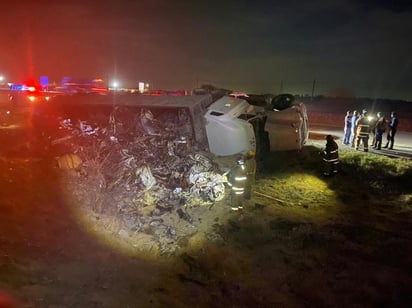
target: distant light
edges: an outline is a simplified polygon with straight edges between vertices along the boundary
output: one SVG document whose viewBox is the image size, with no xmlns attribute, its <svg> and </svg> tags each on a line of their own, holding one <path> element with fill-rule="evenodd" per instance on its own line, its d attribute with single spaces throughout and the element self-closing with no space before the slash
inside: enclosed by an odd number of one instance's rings
<svg viewBox="0 0 412 308">
<path fill-rule="evenodd" d="M 139 92 L 142 93 L 145 91 L 145 86 L 144 82 L 139 82 L 138 85 Z"/>
<path fill-rule="evenodd" d="M 32 102 L 34 102 L 36 99 L 36 97 L 34 96 L 28 96 L 28 99 Z"/>
<path fill-rule="evenodd" d="M 1 75 L 0 76 L 0 82 L 3 82 L 5 79 L 5 77 Z"/>
<path fill-rule="evenodd" d="M 114 88 L 118 88 L 119 87 L 119 83 L 117 81 L 113 81 L 112 83 L 112 87 Z"/>
</svg>

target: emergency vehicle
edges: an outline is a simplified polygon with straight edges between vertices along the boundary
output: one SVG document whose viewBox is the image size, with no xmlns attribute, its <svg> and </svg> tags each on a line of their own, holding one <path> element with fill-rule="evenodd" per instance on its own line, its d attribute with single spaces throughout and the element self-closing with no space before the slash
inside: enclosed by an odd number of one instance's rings
<svg viewBox="0 0 412 308">
<path fill-rule="evenodd" d="M 9 99 L 12 104 L 16 106 L 20 106 L 24 107 L 26 105 L 43 100 L 50 100 L 50 93 L 44 92 L 41 86 L 36 85 L 16 84 L 11 84 L 9 94 Z"/>
</svg>

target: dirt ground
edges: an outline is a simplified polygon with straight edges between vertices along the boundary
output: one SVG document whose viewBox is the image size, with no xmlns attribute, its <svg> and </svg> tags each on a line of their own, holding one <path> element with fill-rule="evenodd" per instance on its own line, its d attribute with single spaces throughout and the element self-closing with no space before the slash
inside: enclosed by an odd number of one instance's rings
<svg viewBox="0 0 412 308">
<path fill-rule="evenodd" d="M 269 157 L 264 168 L 257 176 L 255 195 L 242 212 L 232 212 L 223 200 L 212 207 L 200 206 L 191 210 L 195 217 L 202 217 L 191 224 L 184 221 L 176 221 L 176 232 L 186 232 L 178 241 L 172 236 L 169 244 L 177 247 L 172 254 L 162 254 L 161 249 L 142 236 L 134 238 L 132 233 L 110 224 L 110 220 L 87 210 L 70 191 L 67 178 L 49 161 L 28 157 L 1 157 L 0 162 L 1 199 L 0 205 L 0 307 L 238 307 L 410 307 L 412 303 L 412 188 L 397 190 L 396 184 L 376 183 L 374 190 L 349 173 L 325 179 L 309 157 L 318 151 L 309 145 L 307 149 L 299 153 Z M 297 166 L 291 156 L 300 155 L 301 164 Z"/>
</svg>

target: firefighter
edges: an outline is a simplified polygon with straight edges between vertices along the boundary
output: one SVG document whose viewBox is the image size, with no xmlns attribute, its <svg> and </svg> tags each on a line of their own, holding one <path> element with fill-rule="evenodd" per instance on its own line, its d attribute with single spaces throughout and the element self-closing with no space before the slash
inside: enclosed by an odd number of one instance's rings
<svg viewBox="0 0 412 308">
<path fill-rule="evenodd" d="M 356 144 L 355 149 L 357 150 L 359 149 L 360 141 L 362 140 L 365 153 L 366 152 L 368 152 L 368 144 L 370 127 L 368 118 L 367 117 L 367 111 L 363 109 L 362 114 L 358 120 L 356 122 Z"/>
<path fill-rule="evenodd" d="M 331 175 L 336 174 L 338 173 L 339 159 L 338 146 L 331 135 L 327 135 L 325 139 L 326 139 L 326 143 L 325 150 L 319 154 L 323 155 L 323 159 L 325 166 L 325 170 L 324 175 L 328 176 Z"/>
<path fill-rule="evenodd" d="M 231 197 L 230 201 L 232 210 L 236 211 L 244 208 L 243 206 L 245 194 L 245 190 L 247 182 L 247 177 L 245 165 L 245 161 L 243 156 L 237 157 L 237 162 L 236 166 L 234 166 L 230 172 L 229 179 L 229 183 L 228 183 L 231 188 Z"/>
<path fill-rule="evenodd" d="M 256 170 L 257 166 L 256 159 L 256 155 L 255 151 L 251 150 L 247 153 L 245 164 L 247 178 L 246 182 L 245 193 L 245 199 L 249 201 L 252 197 L 252 193 L 253 185 L 255 184 Z"/>
</svg>

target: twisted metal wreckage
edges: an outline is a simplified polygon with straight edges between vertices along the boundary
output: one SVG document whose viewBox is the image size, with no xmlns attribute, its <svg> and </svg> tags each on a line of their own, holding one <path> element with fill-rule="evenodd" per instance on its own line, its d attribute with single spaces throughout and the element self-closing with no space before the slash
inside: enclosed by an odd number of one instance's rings
<svg viewBox="0 0 412 308">
<path fill-rule="evenodd" d="M 218 165 L 214 160 L 214 155 L 204 150 L 202 145 L 194 142 L 192 124 L 188 115 L 183 109 L 172 112 L 168 110 L 151 110 L 126 106 L 114 106 L 103 110 L 93 105 L 92 112 L 63 112 L 59 113 L 54 110 L 38 110 L 37 127 L 43 141 L 48 141 L 42 146 L 50 149 L 57 157 L 57 161 L 61 169 L 73 169 L 77 171 L 66 173 L 75 175 L 76 185 L 72 188 L 78 196 L 83 190 L 82 200 L 98 194 L 102 197 L 87 202 L 92 211 L 103 215 L 108 214 L 121 222 L 124 231 L 155 234 L 159 246 L 168 251 L 176 249 L 175 245 L 170 245 L 171 238 L 176 240 L 193 232 L 201 214 L 193 208 L 200 207 L 210 209 L 217 202 L 222 201 L 225 196 L 228 169 Z"/>
<path fill-rule="evenodd" d="M 116 109 L 110 116 L 108 127 L 95 126 L 84 120 L 79 120 L 75 124 L 68 118 L 59 120 L 60 128 L 65 136 L 50 141 L 52 145 L 63 145 L 81 158 L 82 162 L 81 167 L 84 171 L 91 168 L 95 168 L 102 178 L 100 182 L 100 189 L 112 191 L 119 187 L 123 187 L 126 191 L 138 194 L 161 187 L 168 190 L 175 195 L 189 200 L 189 196 L 196 197 L 191 202 L 213 202 L 223 200 L 225 191 L 226 174 L 221 172 L 208 153 L 201 151 L 193 151 L 188 137 L 180 134 L 180 129 L 188 123 L 176 127 L 174 121 L 162 121 L 155 119 L 151 110 L 142 110 L 135 130 L 129 131 L 125 135 L 121 128 L 128 126 L 116 114 Z M 66 156 L 60 156 L 66 160 Z"/>
</svg>

